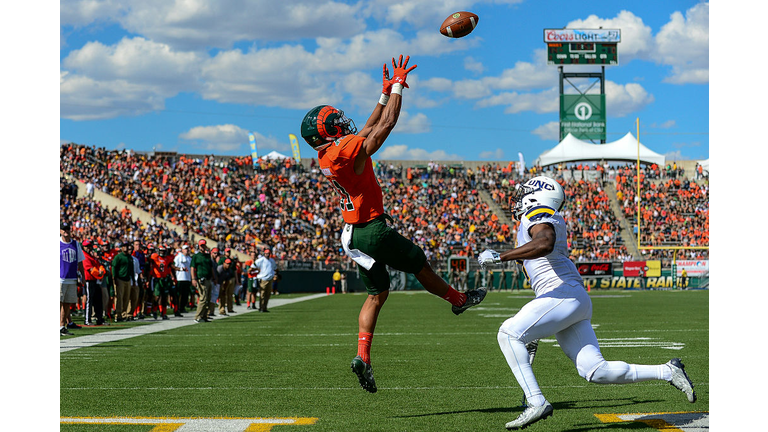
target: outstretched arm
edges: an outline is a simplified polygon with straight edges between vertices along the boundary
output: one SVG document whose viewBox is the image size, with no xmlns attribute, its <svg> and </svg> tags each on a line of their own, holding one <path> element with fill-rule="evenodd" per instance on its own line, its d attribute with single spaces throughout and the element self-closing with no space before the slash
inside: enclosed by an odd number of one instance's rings
<svg viewBox="0 0 768 432">
<path fill-rule="evenodd" d="M 406 81 L 407 74 L 417 67 L 416 65 L 406 69 L 409 59 L 408 55 L 404 62 L 402 54 L 399 59 L 399 65 L 396 64 L 394 57 L 392 60 L 394 71 L 394 75 L 391 81 L 392 87 L 390 97 L 386 102 L 386 106 L 382 105 L 380 117 L 372 126 L 371 131 L 365 135 L 366 139 L 361 150 L 356 157 L 354 164 L 355 173 L 362 174 L 366 161 L 381 147 L 388 136 L 395 126 L 399 116 L 402 103 L 402 88 L 408 88 Z M 373 116 L 376 114 L 376 109 Z"/>
<path fill-rule="evenodd" d="M 539 258 L 548 255 L 554 250 L 556 235 L 553 227 L 546 223 L 542 223 L 533 226 L 530 230 L 532 238 L 531 241 L 520 247 L 512 249 L 499 255 L 502 262 L 507 261 L 522 260 Z"/>
<path fill-rule="evenodd" d="M 385 106 L 386 106 L 391 94 L 392 84 L 386 64 L 383 64 L 383 76 L 382 80 L 383 84 L 382 90 L 382 94 L 371 115 L 362 129 L 357 135 L 363 137 L 367 137 L 378 123 L 380 119 Z"/>
<path fill-rule="evenodd" d="M 550 254 L 554 249 L 556 238 L 555 230 L 549 223 L 541 223 L 533 226 L 530 230 L 532 240 L 524 245 L 510 250 L 500 254 L 493 250 L 489 249 L 482 252 L 478 257 L 479 264 L 484 268 L 488 265 L 508 261 L 524 260 L 540 258 Z"/>
</svg>

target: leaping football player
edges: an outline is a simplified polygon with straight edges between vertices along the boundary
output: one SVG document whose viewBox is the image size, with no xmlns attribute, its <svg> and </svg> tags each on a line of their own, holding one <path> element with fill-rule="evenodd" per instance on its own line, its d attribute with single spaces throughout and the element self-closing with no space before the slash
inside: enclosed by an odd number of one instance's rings
<svg viewBox="0 0 768 432">
<path fill-rule="evenodd" d="M 661 365 L 643 365 L 629 364 L 622 361 L 606 361 L 602 356 L 595 333 L 591 325 L 592 305 L 578 270 L 568 257 L 566 223 L 560 212 L 566 197 L 560 184 L 551 178 L 539 176 L 517 185 L 512 197 L 514 217 L 520 221 L 516 247 L 500 254 L 490 248 L 480 254 L 478 260 L 482 267 L 507 261 L 521 261 L 536 297 L 521 308 L 519 312 L 501 325 L 497 338 L 506 360 L 525 395 L 527 406 L 518 418 L 504 425 L 510 430 L 522 429 L 551 415 L 554 407 L 544 397 L 533 373 L 526 344 L 536 340 L 554 335 L 563 351 L 575 365 L 579 375 L 589 382 L 604 384 L 622 384 L 653 380 L 663 380 L 685 393 L 689 402 L 696 402 L 696 396 L 692 383 L 685 371 L 683 363 L 677 357 Z"/>
<path fill-rule="evenodd" d="M 370 359 L 371 342 L 379 313 L 388 296 L 390 284 L 387 266 L 414 275 L 427 291 L 451 303 L 453 313 L 457 315 L 482 301 L 486 293 L 485 287 L 462 293 L 447 284 L 430 266 L 423 250 L 388 225 L 393 219 L 385 213 L 382 191 L 374 173 L 371 157 L 380 149 L 396 124 L 401 110 L 403 88 L 409 88 L 406 77 L 416 66 L 407 67 L 409 59 L 400 55 L 398 63 L 392 58 L 393 74 L 391 79 L 386 63 L 383 67 L 383 87 L 380 99 L 362 130 L 358 132 L 353 121 L 346 117 L 343 112 L 329 105 L 317 106 L 307 113 L 301 124 L 301 135 L 311 147 L 318 152 L 319 167 L 340 197 L 340 208 L 345 224 L 341 235 L 342 246 L 348 256 L 358 264 L 368 293 L 359 315 L 358 352 L 350 364 L 362 388 L 374 394 L 377 390 Z"/>
</svg>

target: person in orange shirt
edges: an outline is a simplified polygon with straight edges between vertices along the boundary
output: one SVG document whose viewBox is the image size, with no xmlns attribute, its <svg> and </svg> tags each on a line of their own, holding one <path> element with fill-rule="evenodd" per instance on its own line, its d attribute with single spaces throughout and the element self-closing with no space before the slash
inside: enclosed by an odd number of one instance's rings
<svg viewBox="0 0 768 432">
<path fill-rule="evenodd" d="M 158 248 L 159 253 L 155 253 L 151 255 L 150 260 L 152 261 L 151 272 L 152 279 L 151 284 L 154 296 L 152 312 L 154 319 L 157 319 L 159 310 L 162 319 L 165 320 L 169 319 L 167 315 L 167 309 L 169 302 L 169 296 L 173 287 L 173 281 L 171 276 L 173 268 L 173 256 L 169 254 L 167 247 L 161 244 Z"/>
<path fill-rule="evenodd" d="M 96 325 L 103 325 L 105 321 L 103 314 L 103 307 L 102 290 L 100 284 L 101 279 L 106 275 L 106 269 L 93 254 L 93 243 L 89 238 L 81 243 L 85 259 L 83 263 L 86 293 L 85 322 L 85 326 L 93 325 L 91 318 L 93 313 L 96 319 Z"/>
<path fill-rule="evenodd" d="M 339 206 L 345 225 L 341 236 L 342 246 L 346 254 L 358 264 L 368 295 L 359 314 L 358 352 L 350 364 L 363 389 L 372 393 L 377 391 L 370 359 L 371 342 L 379 313 L 388 296 L 390 283 L 387 266 L 414 275 L 426 290 L 451 303 L 453 313 L 457 315 L 482 301 L 486 292 L 483 288 L 462 293 L 452 287 L 433 271 L 422 249 L 390 227 L 391 217 L 384 212 L 382 191 L 374 172 L 371 158 L 381 147 L 395 126 L 401 111 L 403 89 L 408 87 L 406 77 L 416 66 L 407 67 L 409 58 L 401 55 L 398 64 L 392 58 L 393 78 L 389 77 L 387 66 L 383 66 L 382 95 L 362 130 L 358 132 L 353 121 L 346 117 L 343 112 L 329 105 L 319 105 L 307 113 L 301 123 L 301 135 L 310 146 L 317 151 L 320 170 L 339 195 Z"/>
</svg>

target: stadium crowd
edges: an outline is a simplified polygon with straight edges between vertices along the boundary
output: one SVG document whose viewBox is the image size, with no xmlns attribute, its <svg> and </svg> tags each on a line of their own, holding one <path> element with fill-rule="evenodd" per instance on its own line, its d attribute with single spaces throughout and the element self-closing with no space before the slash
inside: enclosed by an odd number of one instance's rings
<svg viewBox="0 0 768 432">
<path fill-rule="evenodd" d="M 709 245 L 709 191 L 707 182 L 699 183 L 683 176 L 673 175 L 658 180 L 658 176 L 644 170 L 640 170 L 640 189 L 642 196 L 637 197 L 637 171 L 634 167 L 628 166 L 616 175 L 617 198 L 621 204 L 623 215 L 632 222 L 636 234 L 639 226 L 639 238 L 642 245 L 665 247 L 683 246 L 704 247 Z M 646 259 L 661 259 L 665 262 L 671 262 L 674 250 L 643 250 Z M 708 259 L 708 249 L 685 249 L 677 259 Z M 639 210 L 639 222 L 637 201 L 641 203 Z"/>
<path fill-rule="evenodd" d="M 71 302 L 72 314 L 84 316 L 85 325 L 101 325 L 108 319 L 118 322 L 144 319 L 150 316 L 155 319 L 169 319 L 169 314 L 181 318 L 188 308 L 192 311 L 197 308 L 200 292 L 191 286 L 189 256 L 196 247 L 162 224 L 142 224 L 140 220 L 133 220 L 129 212 L 107 207 L 87 195 L 76 198 L 70 194 L 72 184 L 62 180 L 60 213 L 62 234 L 66 233 L 76 240 L 84 256 L 84 267 L 76 279 L 78 283 L 77 298 Z M 255 282 L 260 278 L 257 263 L 266 250 L 254 251 L 253 260 L 241 262 L 231 252 L 231 248 L 212 248 L 210 258 L 215 268 L 215 287 L 210 303 L 211 310 L 218 306 L 220 314 L 232 313 L 232 303 L 246 302 L 248 307 L 255 309 L 258 302 L 261 311 L 266 311 L 266 302 L 271 294 L 279 294 L 277 284 L 269 286 L 269 295 Z M 62 328 L 62 335 L 69 334 L 67 329 L 78 328 L 69 318 L 67 326 Z M 131 258 L 128 265 L 120 261 L 121 254 Z M 281 278 L 278 269 L 273 267 L 275 282 Z M 128 285 L 127 292 L 121 291 L 121 278 Z M 216 315 L 211 312 L 206 318 Z"/>
<path fill-rule="evenodd" d="M 63 178 L 61 186 L 61 219 L 71 221 L 76 239 L 90 239 L 107 249 L 117 242 L 140 240 L 141 244 L 165 245 L 174 251 L 200 237 L 210 238 L 225 247 L 252 257 L 256 245 L 269 245 L 281 268 L 330 268 L 351 269 L 355 264 L 345 258 L 338 239 L 343 224 L 336 194 L 313 161 L 306 167 L 291 160 L 259 159 L 255 168 L 251 157 L 217 158 L 212 155 L 194 158 L 183 155 L 169 157 L 65 143 L 60 150 L 60 172 L 68 178 L 80 180 L 86 185 L 86 199 L 97 190 L 151 213 L 151 220 L 134 220 L 128 207 L 107 209 L 94 200 L 76 198 L 76 186 Z M 513 244 L 518 224 L 509 216 L 510 192 L 516 183 L 539 174 L 552 176 L 563 184 L 568 198 L 563 211 L 569 224 L 569 244 L 573 260 L 602 260 L 623 261 L 632 259 L 621 238 L 621 218 L 626 218 L 636 229 L 636 166 L 631 163 L 614 167 L 603 162 L 526 168 L 521 175 L 513 164 L 486 163 L 473 168 L 432 163 L 411 167 L 377 161 L 374 167 L 385 197 L 384 202 L 397 230 L 422 247 L 437 266 L 442 266 L 449 255 L 474 256 L 477 250 L 488 245 Z M 641 167 L 642 198 L 640 242 L 644 245 L 670 245 L 703 246 L 708 244 L 708 185 L 698 166 L 695 174 L 697 181 L 686 177 L 683 169 L 672 162 L 665 167 L 650 165 Z M 612 211 L 607 186 L 614 184 L 621 214 Z M 644 251 L 644 257 L 671 260 L 671 251 Z M 693 259 L 708 258 L 707 250 L 687 250 L 684 255 Z"/>
</svg>

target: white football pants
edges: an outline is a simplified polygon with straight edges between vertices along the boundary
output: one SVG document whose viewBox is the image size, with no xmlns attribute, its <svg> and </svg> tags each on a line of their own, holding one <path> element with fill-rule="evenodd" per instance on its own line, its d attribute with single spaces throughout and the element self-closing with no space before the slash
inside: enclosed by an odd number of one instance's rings
<svg viewBox="0 0 768 432">
<path fill-rule="evenodd" d="M 582 286 L 561 286 L 560 288 L 536 298 L 528 303 L 514 316 L 506 320 L 501 326 L 498 333 L 498 341 L 502 351 L 516 379 L 524 391 L 528 403 L 533 406 L 543 405 L 545 401 L 532 370 L 525 344 L 534 340 L 554 335 L 563 351 L 575 365 L 580 376 L 591 382 L 605 384 L 630 383 L 651 380 L 671 380 L 671 369 L 665 365 L 636 365 L 618 361 L 606 361 L 601 354 L 596 336 L 591 325 L 592 307 L 591 300 Z"/>
</svg>

